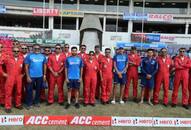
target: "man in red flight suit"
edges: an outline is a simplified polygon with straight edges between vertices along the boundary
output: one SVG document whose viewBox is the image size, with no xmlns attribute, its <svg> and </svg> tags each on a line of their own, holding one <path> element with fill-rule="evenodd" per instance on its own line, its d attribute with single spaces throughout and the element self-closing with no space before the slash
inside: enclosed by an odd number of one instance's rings
<svg viewBox="0 0 191 130">
<path fill-rule="evenodd" d="M 88 57 L 88 54 L 86 52 L 86 45 L 81 45 L 80 48 L 80 53 L 78 53 L 78 56 L 82 58 L 83 62 L 84 63 Z M 83 68 L 82 81 L 83 79 L 83 95 L 84 97 L 84 93 L 85 79 L 85 65 Z M 72 91 L 72 93 L 73 93 L 73 92 Z"/>
<path fill-rule="evenodd" d="M 2 42 L 1 44 L 0 42 L 0 105 L 3 106 L 4 106 L 5 100 L 5 85 L 4 87 L 5 83 L 5 77 L 6 75 L 3 68 L 4 64 L 4 60 L 6 59 L 6 55 L 2 52 L 3 46 Z"/>
<path fill-rule="evenodd" d="M 95 95 L 96 99 L 99 99 L 100 97 L 101 83 L 100 73 L 98 71 L 97 75 L 97 79 L 96 90 Z M 98 45 L 96 45 L 94 49 L 95 53 L 95 58 L 100 65 L 100 61 L 103 56 L 103 55 L 100 51 L 100 46 Z"/>
<path fill-rule="evenodd" d="M 158 71 L 155 78 L 155 86 L 153 96 L 153 101 L 154 105 L 158 104 L 159 102 L 159 94 L 162 83 L 163 85 L 164 92 L 163 97 L 163 104 L 166 108 L 168 104 L 168 96 L 169 84 L 170 68 L 172 66 L 172 62 L 170 57 L 167 54 L 167 50 L 166 48 L 162 48 L 160 52 L 161 52 L 161 55 L 157 57 L 158 67 L 159 65 Z"/>
<path fill-rule="evenodd" d="M 22 91 L 22 87 L 23 69 L 23 62 L 24 60 L 22 56 L 19 56 L 19 49 L 18 47 L 14 47 L 13 50 L 13 55 L 8 56 L 6 60 L 5 61 L 7 76 L 6 82 L 5 85 L 5 110 L 8 114 L 9 113 L 11 112 L 12 96 L 15 95 L 16 95 L 15 100 L 15 105 L 17 109 L 23 109 L 21 102 Z M 12 95 L 14 89 L 14 85 L 16 87 L 15 90 L 16 92 L 17 93 Z"/>
<path fill-rule="evenodd" d="M 106 48 L 105 51 L 105 56 L 102 57 L 100 63 L 100 74 L 102 83 L 101 92 L 101 100 L 103 105 L 108 104 L 109 104 L 109 101 L 112 87 L 113 71 L 113 61 L 110 55 L 111 54 L 111 50 L 110 48 Z"/>
<path fill-rule="evenodd" d="M 182 80 L 182 105 L 185 109 L 189 109 L 188 104 L 188 96 L 187 94 L 188 90 L 188 86 L 189 70 L 191 66 L 191 64 L 190 59 L 186 56 L 185 55 L 185 48 L 180 48 L 179 51 L 179 55 L 176 57 L 174 62 L 175 66 L 175 70 L 174 87 L 172 97 L 172 107 L 176 107 L 178 94 L 178 90 L 181 83 Z"/>
<path fill-rule="evenodd" d="M 95 52 L 91 51 L 89 53 L 89 58 L 87 58 L 84 64 L 85 66 L 85 75 L 86 75 L 85 79 L 84 94 L 84 106 L 87 106 L 89 104 L 93 106 L 95 106 L 95 93 L 97 81 L 97 74 L 99 71 L 99 65 L 97 61 L 94 57 L 94 53 Z"/>
<path fill-rule="evenodd" d="M 64 89 L 63 91 L 64 79 L 63 73 L 64 67 L 65 57 L 62 53 L 62 52 L 61 48 L 62 49 L 60 44 L 56 44 L 55 47 L 55 53 L 50 55 L 48 61 L 48 65 L 47 63 L 48 68 L 50 71 L 49 89 L 48 92 L 48 105 L 50 105 L 54 103 L 54 90 L 56 84 L 58 88 L 58 103 L 61 105 L 63 105 L 64 99 Z"/>
<path fill-rule="evenodd" d="M 70 56 L 71 56 L 71 52 L 69 52 L 69 47 L 70 49 L 69 44 L 64 44 L 64 46 L 63 53 L 66 58 Z"/>
<path fill-rule="evenodd" d="M 127 83 L 125 87 L 124 97 L 124 101 L 127 101 L 129 94 L 129 89 L 131 81 L 133 80 L 133 93 L 134 101 L 137 101 L 137 93 L 138 77 L 138 68 L 140 64 L 141 60 L 141 59 L 138 55 L 136 49 L 136 47 L 132 47 L 131 50 L 130 54 L 128 55 L 129 63 L 129 67 L 127 71 Z"/>
</svg>

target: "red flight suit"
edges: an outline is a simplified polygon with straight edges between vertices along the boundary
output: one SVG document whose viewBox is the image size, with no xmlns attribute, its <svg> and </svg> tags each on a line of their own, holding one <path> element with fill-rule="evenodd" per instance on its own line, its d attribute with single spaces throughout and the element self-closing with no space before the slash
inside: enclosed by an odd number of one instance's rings
<svg viewBox="0 0 191 130">
<path fill-rule="evenodd" d="M 107 58 L 107 56 L 106 58 L 105 56 L 101 58 L 100 65 L 100 71 L 102 75 L 103 81 L 102 79 L 101 95 L 101 100 L 104 102 L 110 101 L 109 100 L 112 87 L 113 73 L 113 62 L 112 58 Z M 109 61 L 107 60 L 109 59 Z"/>
<path fill-rule="evenodd" d="M 22 56 L 19 56 L 16 62 L 15 58 L 12 56 L 10 56 L 5 60 L 6 70 L 8 76 L 6 80 L 5 87 L 5 108 L 7 109 L 11 109 L 12 103 L 12 96 L 15 95 L 16 97 L 15 96 L 15 101 L 16 107 L 19 107 L 21 105 L 22 89 L 22 83 L 23 67 L 23 62 L 24 60 Z M 14 87 L 15 85 L 15 88 L 16 94 L 13 94 Z"/>
<path fill-rule="evenodd" d="M 63 103 L 64 101 L 64 91 L 63 87 L 64 83 L 64 77 L 63 72 L 58 75 L 60 76 L 56 77 L 50 72 L 49 76 L 50 76 L 49 84 L 48 97 L 48 101 L 49 103 L 53 103 L 54 101 L 54 92 L 55 86 L 57 83 L 58 91 L 58 103 Z M 54 72 L 58 72 L 64 67 L 64 63 L 66 58 L 63 54 L 59 54 L 61 55 L 59 56 L 57 61 L 56 56 L 56 54 L 51 54 L 49 57 L 47 65 L 50 70 L 51 67 Z M 64 69 L 63 70 L 64 72 Z"/>
<path fill-rule="evenodd" d="M 3 105 L 5 104 L 5 77 L 3 77 L 4 67 L 4 62 L 6 58 L 6 55 L 3 53 L 2 52 L 0 59 L 0 104 Z"/>
<path fill-rule="evenodd" d="M 94 104 L 95 102 L 95 93 L 97 81 L 97 74 L 99 70 L 99 65 L 96 59 L 93 59 L 92 62 L 88 59 L 87 59 L 84 64 L 85 64 L 85 75 L 86 75 L 85 79 L 84 94 L 84 103 L 87 104 L 89 103 Z"/>
<path fill-rule="evenodd" d="M 88 54 L 86 53 L 80 53 L 82 52 L 78 53 L 78 56 L 82 58 L 83 63 L 85 63 L 86 59 L 88 58 Z M 82 80 L 83 82 L 83 96 L 85 96 L 84 92 L 85 90 L 84 91 L 85 86 L 84 88 L 85 84 L 85 65 L 83 68 Z M 74 93 L 74 89 L 73 92 L 71 93 Z"/>
<path fill-rule="evenodd" d="M 158 71 L 156 75 L 155 82 L 156 80 L 155 85 L 153 96 L 153 102 L 156 104 L 160 103 L 159 102 L 158 97 L 159 99 L 159 94 L 162 83 L 163 85 L 164 92 L 163 97 L 163 103 L 167 105 L 168 103 L 168 96 L 169 84 L 170 68 L 172 64 L 172 61 L 170 57 L 168 55 L 167 57 L 163 59 L 164 58 L 160 56 L 157 58 L 158 66 L 159 66 Z"/>
<path fill-rule="evenodd" d="M 189 70 L 191 66 L 191 63 L 189 58 L 185 56 L 184 55 L 184 59 L 181 59 L 180 55 L 179 57 L 178 55 L 175 59 L 174 63 L 175 65 L 175 72 L 174 85 L 172 97 L 172 104 L 177 104 L 178 90 L 181 82 L 182 80 L 182 103 L 183 105 L 187 105 L 188 103 L 188 94 L 187 96 L 188 88 L 188 82 L 189 74 Z"/>
<path fill-rule="evenodd" d="M 141 60 L 141 59 L 137 54 L 133 54 L 132 53 L 128 54 L 128 56 L 129 63 L 132 62 L 136 65 L 131 66 L 130 64 L 129 64 L 127 72 L 127 82 L 125 88 L 124 94 L 124 98 L 128 98 L 129 94 L 129 89 L 131 81 L 133 80 L 133 97 L 136 98 L 137 98 L 137 92 L 138 78 L 139 78 L 138 75 L 138 68 L 140 64 Z"/>
<path fill-rule="evenodd" d="M 191 68 L 189 71 L 189 87 L 188 85 L 189 89 L 189 95 L 188 104 L 191 105 Z"/>
<path fill-rule="evenodd" d="M 97 80 L 96 89 L 95 96 L 98 100 L 100 97 L 100 92 L 101 88 L 100 90 L 101 86 L 101 82 L 100 73 L 98 70 L 97 75 Z M 101 59 L 104 55 L 100 53 L 97 55 L 95 53 L 95 58 L 100 65 L 100 63 Z"/>
</svg>

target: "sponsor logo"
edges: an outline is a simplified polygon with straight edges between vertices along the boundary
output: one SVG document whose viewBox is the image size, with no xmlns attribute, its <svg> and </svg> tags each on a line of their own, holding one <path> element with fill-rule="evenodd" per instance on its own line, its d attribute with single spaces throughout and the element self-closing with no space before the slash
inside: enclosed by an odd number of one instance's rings
<svg viewBox="0 0 191 130">
<path fill-rule="evenodd" d="M 76 125 L 91 126 L 110 126 L 111 124 L 111 117 L 107 117 L 93 116 L 69 116 L 69 125 Z"/>
<path fill-rule="evenodd" d="M 26 125 L 67 125 L 67 116 L 25 116 L 24 123 Z"/>
<path fill-rule="evenodd" d="M 0 118 L 0 125 L 23 125 L 24 116 L 20 115 L 1 115 Z"/>
</svg>

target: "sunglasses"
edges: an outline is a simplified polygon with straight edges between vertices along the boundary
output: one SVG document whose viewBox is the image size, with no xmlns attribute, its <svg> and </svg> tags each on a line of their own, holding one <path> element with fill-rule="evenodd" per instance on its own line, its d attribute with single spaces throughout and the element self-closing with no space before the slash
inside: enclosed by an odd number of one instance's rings
<svg viewBox="0 0 191 130">
<path fill-rule="evenodd" d="M 62 48 L 54 48 L 60 50 Z"/>
<path fill-rule="evenodd" d="M 14 51 L 12 52 L 19 53 L 19 51 L 18 51 Z"/>
<path fill-rule="evenodd" d="M 109 52 L 104 52 L 107 53 L 111 53 Z"/>
<path fill-rule="evenodd" d="M 44 51 L 49 52 L 51 50 L 46 50 Z"/>
<path fill-rule="evenodd" d="M 33 48 L 36 50 L 40 50 L 40 48 Z"/>
<path fill-rule="evenodd" d="M 66 47 L 64 48 L 68 48 L 70 47 Z"/>
<path fill-rule="evenodd" d="M 27 48 L 22 48 L 23 50 L 27 50 Z"/>
<path fill-rule="evenodd" d="M 179 51 L 182 52 L 186 52 L 184 51 Z"/>
</svg>

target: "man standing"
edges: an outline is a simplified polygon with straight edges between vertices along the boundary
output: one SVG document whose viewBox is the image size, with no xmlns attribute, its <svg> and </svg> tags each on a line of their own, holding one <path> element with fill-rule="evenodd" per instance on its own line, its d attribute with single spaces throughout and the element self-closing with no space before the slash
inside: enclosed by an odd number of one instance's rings
<svg viewBox="0 0 191 130">
<path fill-rule="evenodd" d="M 78 53 L 78 56 L 82 58 L 81 59 L 83 60 L 84 63 L 88 57 L 87 53 L 86 52 L 86 45 L 81 44 L 83 45 L 80 46 L 80 53 Z M 83 68 L 82 80 L 83 82 L 83 95 L 84 97 L 84 93 L 85 89 L 84 91 L 85 81 L 85 68 Z"/>
<path fill-rule="evenodd" d="M 61 46 L 60 44 L 56 44 L 55 47 L 55 53 L 51 54 L 49 57 L 48 61 L 47 66 L 50 71 L 49 89 L 48 92 L 48 105 L 50 105 L 54 103 L 54 93 L 55 85 L 57 85 L 58 89 L 58 103 L 61 105 L 63 105 L 64 99 L 64 94 L 63 90 L 64 80 L 63 73 L 64 67 L 65 57 L 62 53 Z"/>
<path fill-rule="evenodd" d="M 69 51 L 69 44 L 64 44 L 64 46 L 63 53 L 66 58 L 72 55 L 71 54 Z"/>
<path fill-rule="evenodd" d="M 15 105 L 17 109 L 23 109 L 22 105 L 21 105 L 22 87 L 23 68 L 23 62 L 24 60 L 22 56 L 19 56 L 19 52 L 20 52 L 18 47 L 14 47 L 13 50 L 13 55 L 8 56 L 5 61 L 5 64 L 7 72 L 7 77 L 5 85 L 5 110 L 8 114 L 9 113 L 11 112 L 12 102 L 12 95 L 17 95 L 16 96 L 15 101 Z M 13 90 L 14 90 L 14 86 L 16 87 L 15 89 L 16 93 L 17 94 L 15 94 Z"/>
<path fill-rule="evenodd" d="M 71 93 L 73 89 L 75 92 L 75 106 L 77 109 L 80 108 L 79 101 L 78 103 L 79 99 L 79 95 L 80 83 L 82 79 L 83 67 L 83 62 L 81 58 L 77 55 L 77 47 L 72 47 L 71 50 L 72 56 L 71 56 L 66 59 L 65 68 L 66 66 L 65 71 L 65 75 L 68 88 L 68 102 L 66 106 L 65 105 L 65 109 L 68 109 L 70 107 L 71 103 Z"/>
<path fill-rule="evenodd" d="M 141 63 L 141 73 L 142 71 L 141 84 L 142 87 L 141 92 L 141 99 L 140 104 L 142 104 L 144 100 L 144 97 L 145 89 L 148 89 L 149 93 L 148 91 L 148 104 L 150 105 L 154 105 L 151 102 L 151 94 L 154 87 L 155 75 L 157 73 L 158 69 L 158 65 L 157 61 L 153 58 L 153 49 L 148 49 L 147 52 L 147 57 L 144 58 Z"/>
<path fill-rule="evenodd" d="M 127 83 L 125 87 L 124 96 L 124 101 L 127 101 L 129 94 L 129 89 L 131 81 L 133 80 L 133 93 L 134 101 L 137 101 L 137 93 L 138 77 L 138 68 L 140 64 L 141 60 L 142 59 L 138 56 L 137 52 L 136 47 L 132 47 L 131 50 L 130 54 L 128 55 L 129 63 L 129 64 L 127 72 Z"/>
<path fill-rule="evenodd" d="M 2 49 L 3 51 L 3 45 L 4 44 L 0 43 L 0 105 L 3 106 L 4 106 L 5 102 L 5 79 L 7 75 L 4 71 L 4 62 L 6 58 L 6 56 L 3 52 Z"/>
<path fill-rule="evenodd" d="M 40 94 L 40 90 L 43 84 L 43 80 L 46 81 L 46 65 L 47 61 L 45 56 L 44 55 L 40 53 L 40 45 L 36 44 L 34 44 L 33 47 L 33 53 L 27 55 L 27 56 L 25 60 L 25 67 L 26 71 L 27 81 L 28 82 L 26 90 L 27 94 L 26 99 L 27 109 L 31 109 L 32 104 L 34 103 L 34 105 L 36 107 L 40 107 L 39 102 Z M 34 102 L 33 101 L 33 87 L 35 83 L 35 88 L 36 92 L 35 95 Z"/>
<path fill-rule="evenodd" d="M 94 59 L 94 53 L 95 52 L 91 51 L 89 53 L 89 58 L 87 59 L 86 60 L 84 64 L 85 68 L 85 76 L 86 74 L 85 80 L 85 84 L 84 88 L 85 92 L 84 97 L 84 106 L 87 106 L 89 104 L 93 106 L 95 106 L 95 94 L 97 79 L 97 74 L 99 70 L 99 65 L 96 59 Z"/>
<path fill-rule="evenodd" d="M 169 85 L 170 69 L 172 65 L 172 63 L 171 58 L 167 56 L 167 50 L 166 48 L 162 48 L 160 52 L 161 55 L 157 57 L 158 67 L 158 71 L 156 75 L 154 92 L 153 97 L 154 106 L 155 105 L 159 103 L 158 97 L 159 99 L 159 94 L 162 83 L 163 83 L 164 94 L 162 95 L 164 96 L 163 99 L 163 105 L 167 107 L 168 103 L 168 95 Z"/>
<path fill-rule="evenodd" d="M 98 70 L 97 75 L 97 79 L 96 90 L 95 95 L 96 99 L 99 99 L 100 97 L 100 92 L 101 82 L 100 73 Z M 101 58 L 103 57 L 103 55 L 100 51 L 100 46 L 98 45 L 96 45 L 94 49 L 95 53 L 95 58 L 100 65 Z"/>
<path fill-rule="evenodd" d="M 175 72 L 174 85 L 172 97 L 172 107 L 176 107 L 178 94 L 178 90 L 182 80 L 182 105 L 185 109 L 189 109 L 188 104 L 188 94 L 187 96 L 188 88 L 188 82 L 189 74 L 189 70 L 191 66 L 191 64 L 190 59 L 186 56 L 185 55 L 185 48 L 180 48 L 179 51 L 179 55 L 176 57 L 174 62 L 175 66 Z"/>
<path fill-rule="evenodd" d="M 102 57 L 100 63 L 100 77 L 102 82 L 101 85 L 101 100 L 103 105 L 108 104 L 109 104 L 110 96 L 112 87 L 113 73 L 113 61 L 110 55 L 111 55 L 111 50 L 110 48 L 106 48 L 105 51 L 105 56 Z"/>
<path fill-rule="evenodd" d="M 119 103 L 122 104 L 124 104 L 123 98 L 124 90 L 126 82 L 127 78 L 126 80 L 126 76 L 128 65 L 128 58 L 126 54 L 124 54 L 124 49 L 123 47 L 119 47 L 119 52 L 115 55 L 113 59 L 114 61 L 114 80 L 113 95 L 113 100 L 110 102 L 113 104 L 115 104 L 116 100 L 116 90 L 117 84 L 120 84 L 120 99 Z"/>
<path fill-rule="evenodd" d="M 40 94 L 40 100 L 41 102 L 45 102 L 46 101 L 46 97 L 45 90 L 48 88 L 50 76 L 49 75 L 50 71 L 49 73 L 49 69 L 47 69 L 46 72 L 46 81 L 43 82 L 43 87 L 41 87 Z M 47 60 L 48 62 L 49 56 L 52 52 L 51 53 L 51 48 L 48 46 L 44 48 L 44 52 L 43 53 L 46 58 L 46 62 Z"/>
</svg>

